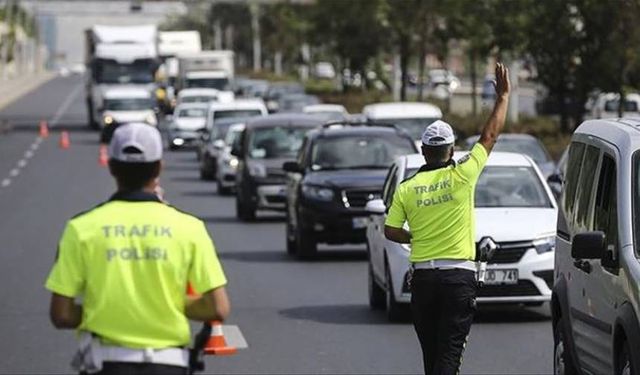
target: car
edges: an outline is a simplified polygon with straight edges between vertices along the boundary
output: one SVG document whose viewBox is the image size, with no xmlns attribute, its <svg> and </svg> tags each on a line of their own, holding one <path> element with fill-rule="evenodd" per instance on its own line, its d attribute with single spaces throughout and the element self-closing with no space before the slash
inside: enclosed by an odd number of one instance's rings
<svg viewBox="0 0 640 375">
<path fill-rule="evenodd" d="M 362 114 L 373 124 L 381 123 L 386 124 L 391 123 L 401 128 L 407 132 L 416 143 L 417 147 L 421 147 L 421 137 L 424 130 L 428 125 L 437 120 L 442 118 L 442 111 L 436 106 L 428 103 L 408 102 L 392 102 L 390 103 L 379 103 L 366 105 L 363 109 Z"/>
<path fill-rule="evenodd" d="M 306 133 L 310 130 L 323 124 L 322 120 L 312 115 L 298 114 L 276 114 L 247 121 L 245 129 L 232 147 L 231 154 L 239 159 L 236 176 L 236 212 L 239 219 L 245 221 L 255 220 L 257 210 L 285 211 L 285 204 L 286 181 L 283 165 L 286 161 L 294 160 L 301 146 Z"/>
<path fill-rule="evenodd" d="M 218 194 L 223 195 L 227 195 L 231 194 L 236 185 L 236 175 L 239 162 L 236 156 L 231 155 L 231 147 L 241 135 L 245 128 L 244 123 L 238 123 L 230 126 L 226 133 L 224 141 L 225 145 L 223 150 L 217 158 L 216 181 Z"/>
<path fill-rule="evenodd" d="M 241 117 L 230 117 L 217 120 L 214 128 L 209 132 L 204 132 L 201 136 L 199 144 L 199 164 L 200 178 L 203 180 L 213 180 L 217 179 L 219 162 L 226 152 L 226 148 L 232 146 L 226 142 L 228 132 L 232 125 L 242 125 L 246 122 L 247 118 Z"/>
<path fill-rule="evenodd" d="M 188 88 L 180 90 L 177 96 L 177 101 L 176 106 L 186 103 L 208 103 L 220 101 L 225 102 L 233 101 L 234 97 L 233 93 L 228 91 L 221 91 L 216 89 L 206 88 Z"/>
<path fill-rule="evenodd" d="M 344 106 L 339 104 L 312 104 L 306 106 L 301 109 L 303 113 L 315 114 L 319 116 L 323 116 L 327 121 L 338 120 L 347 120 L 350 116 L 348 112 Z"/>
<path fill-rule="evenodd" d="M 461 83 L 460 81 L 451 71 L 443 69 L 433 69 L 428 72 L 428 87 L 432 90 L 433 94 L 436 98 L 443 99 L 447 98 L 460 87 Z"/>
<path fill-rule="evenodd" d="M 276 83 L 271 83 L 265 92 L 263 98 L 270 113 L 273 113 L 279 111 L 279 104 L 278 102 L 283 95 L 290 94 L 304 94 L 305 92 L 304 87 L 300 83 L 294 82 L 274 82 Z"/>
<path fill-rule="evenodd" d="M 638 243 L 640 232 L 640 179 L 640 119 L 606 119 L 585 121 L 575 131 L 570 142 L 564 189 L 561 196 L 557 228 L 557 242 L 551 312 L 554 336 L 554 373 L 616 374 L 637 374 L 640 370 L 640 265 L 640 250 Z"/>
<path fill-rule="evenodd" d="M 170 117 L 170 124 L 168 128 L 168 141 L 170 149 L 176 149 L 187 146 L 194 146 L 200 137 L 205 126 L 206 115 L 208 107 L 207 103 L 194 103 L 188 104 L 184 103 L 175 108 L 174 115 Z"/>
<path fill-rule="evenodd" d="M 264 80 L 250 79 L 236 79 L 235 88 L 235 93 L 239 96 L 247 98 L 258 97 L 262 97 L 266 91 L 268 87 L 268 81 Z"/>
<path fill-rule="evenodd" d="M 561 194 L 567 169 L 568 153 L 569 147 L 566 147 L 561 156 L 557 164 L 554 172 L 547 179 L 549 185 L 557 200 L 559 198 Z"/>
<path fill-rule="evenodd" d="M 487 237 L 499 247 L 492 259 L 488 262 L 485 285 L 478 290 L 478 303 L 525 304 L 539 305 L 550 300 L 553 275 L 553 255 L 557 209 L 555 199 L 534 161 L 525 155 L 508 153 L 492 152 L 477 184 L 475 194 L 476 244 Z M 391 204 L 394 193 L 402 181 L 413 176 L 424 163 L 424 157 L 420 154 L 399 157 L 388 171 L 381 198 L 368 202 L 366 209 L 371 214 L 367 225 L 366 234 L 369 265 L 369 304 L 374 309 L 385 307 L 389 320 L 398 320 L 411 298 L 408 280 L 410 245 L 394 243 L 384 237 L 384 227 L 387 209 Z M 454 159 L 459 160 L 465 156 L 465 152 L 455 152 Z"/>
<path fill-rule="evenodd" d="M 365 124 L 339 124 L 329 123 L 319 129 L 309 132 L 296 161 L 288 163 L 284 167 L 287 172 L 287 195 L 286 226 L 287 252 L 302 259 L 311 258 L 317 253 L 317 243 L 336 244 L 361 244 L 365 242 L 365 226 L 368 215 L 364 209 L 367 202 L 380 196 L 386 172 L 396 156 L 415 153 L 417 150 L 413 141 L 405 132 L 391 126 L 369 126 Z"/>
<path fill-rule="evenodd" d="M 507 152 L 522 153 L 527 155 L 535 161 L 545 177 L 547 178 L 554 173 L 556 167 L 555 163 L 540 140 L 533 136 L 528 134 L 504 133 L 499 135 L 498 139 L 494 147 L 494 151 Z M 465 149 L 469 150 L 479 141 L 479 135 L 469 137 L 464 141 Z"/>
<path fill-rule="evenodd" d="M 281 96 L 278 101 L 278 112 L 292 112 L 299 113 L 303 112 L 303 108 L 309 105 L 313 105 L 321 103 L 318 97 L 313 95 L 294 93 L 296 94 L 286 94 Z"/>
<path fill-rule="evenodd" d="M 314 65 L 313 74 L 316 78 L 321 79 L 334 79 L 336 76 L 336 72 L 334 67 L 332 63 L 324 61 L 325 62 L 319 62 Z"/>
<path fill-rule="evenodd" d="M 591 116 L 596 119 L 607 118 L 619 118 L 620 95 L 616 93 L 600 93 L 597 97 L 591 108 Z M 640 116 L 640 94 L 634 93 L 625 94 L 625 101 L 623 115 L 622 117 L 636 117 Z"/>
<path fill-rule="evenodd" d="M 156 111 L 157 110 L 154 98 L 150 92 L 143 88 L 131 86 L 125 86 L 121 87 L 113 87 L 105 90 L 103 94 L 103 106 L 100 108 L 102 112 L 101 133 L 100 139 L 102 143 L 109 143 L 113 132 L 119 125 L 131 122 L 143 122 L 153 126 L 158 126 L 158 121 Z"/>
<path fill-rule="evenodd" d="M 203 149 L 207 146 L 207 141 L 211 140 L 216 123 L 221 119 L 226 118 L 247 118 L 257 116 L 266 116 L 268 111 L 264 103 L 261 99 L 238 99 L 231 102 L 216 102 L 210 103 L 207 116 L 203 137 L 196 151 L 198 161 L 201 158 Z M 213 173 L 212 178 L 216 176 Z M 214 141 L 217 138 L 213 137 Z"/>
</svg>

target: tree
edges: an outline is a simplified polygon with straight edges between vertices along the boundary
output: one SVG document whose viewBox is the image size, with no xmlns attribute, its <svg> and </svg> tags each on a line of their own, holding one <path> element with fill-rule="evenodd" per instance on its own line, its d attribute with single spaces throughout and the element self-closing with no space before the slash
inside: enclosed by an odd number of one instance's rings
<svg viewBox="0 0 640 375">
<path fill-rule="evenodd" d="M 307 38 L 310 27 L 310 23 L 306 16 L 309 5 L 293 4 L 286 2 L 264 5 L 263 16 L 261 20 L 261 28 L 266 47 L 274 57 L 274 69 L 277 74 L 282 74 L 281 64 L 283 60 L 291 66 L 299 60 L 300 52 L 300 48 Z"/>
</svg>

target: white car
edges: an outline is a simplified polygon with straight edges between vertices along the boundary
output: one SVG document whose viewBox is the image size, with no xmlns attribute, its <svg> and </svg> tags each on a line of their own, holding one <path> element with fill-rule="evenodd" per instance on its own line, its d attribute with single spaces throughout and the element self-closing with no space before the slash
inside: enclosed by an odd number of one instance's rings
<svg viewBox="0 0 640 375">
<path fill-rule="evenodd" d="M 148 90 L 142 88 L 125 86 L 123 87 L 114 87 L 107 90 L 103 93 L 102 122 L 103 128 L 115 124 L 120 124 L 132 122 L 144 122 L 153 126 L 157 126 L 158 122 L 155 110 L 155 102 L 153 96 Z"/>
<path fill-rule="evenodd" d="M 187 103 L 198 103 L 225 102 L 229 102 L 235 99 L 233 92 L 207 88 L 189 88 L 181 90 L 178 94 L 176 106 Z"/>
<path fill-rule="evenodd" d="M 311 104 L 313 105 L 308 105 L 303 108 L 303 113 L 313 114 L 316 115 L 321 116 L 327 119 L 327 121 L 336 120 L 345 120 L 349 117 L 349 113 L 343 105 L 337 104 Z"/>
<path fill-rule="evenodd" d="M 619 94 L 615 93 L 600 93 L 591 108 L 591 116 L 596 119 L 619 118 L 618 108 L 619 110 L 620 101 Z M 640 94 L 634 93 L 625 94 L 625 103 L 622 117 L 636 117 L 640 116 Z"/>
<path fill-rule="evenodd" d="M 200 138 L 202 130 L 204 129 L 208 107 L 208 103 L 185 103 L 180 105 L 175 109 L 168 129 L 169 147 L 175 149 L 180 147 L 192 145 Z"/>
<path fill-rule="evenodd" d="M 485 284 L 478 292 L 478 303 L 522 303 L 536 305 L 550 301 L 553 278 L 554 256 L 557 207 L 553 195 L 535 162 L 527 156 L 519 154 L 494 152 L 490 156 L 477 184 L 475 195 L 476 231 L 476 243 L 487 237 L 491 238 L 499 248 L 488 263 Z M 410 290 L 407 280 L 409 265 L 410 246 L 389 241 L 384 236 L 385 209 L 390 205 L 395 190 L 403 180 L 413 175 L 424 163 L 423 155 L 415 154 L 398 158 L 390 170 L 385 182 L 382 199 L 369 201 L 366 208 L 371 214 L 366 233 L 369 258 L 369 301 L 372 308 L 386 307 L 389 320 L 397 319 L 405 305 L 410 302 Z M 459 160 L 466 153 L 456 152 L 454 158 Z"/>
<path fill-rule="evenodd" d="M 239 99 L 231 102 L 216 102 L 210 103 L 207 115 L 206 124 L 206 129 L 212 130 L 215 125 L 215 120 L 223 118 L 247 118 L 257 116 L 264 116 L 268 115 L 268 110 L 264 103 L 261 99 Z"/>
<path fill-rule="evenodd" d="M 428 125 L 437 120 L 442 118 L 442 111 L 436 106 L 428 103 L 406 102 L 393 102 L 389 103 L 377 103 L 364 106 L 362 113 L 367 120 L 372 123 L 394 124 L 405 131 L 416 141 L 416 145 L 420 148 L 421 144 L 421 137 L 424 130 Z"/>
<path fill-rule="evenodd" d="M 245 127 L 241 122 L 230 126 L 225 136 L 224 142 L 225 146 L 217 160 L 218 165 L 216 169 L 217 194 L 224 195 L 230 194 L 235 187 L 236 173 L 239 162 L 236 156 L 231 155 L 231 149 L 233 144 L 237 141 Z"/>
</svg>

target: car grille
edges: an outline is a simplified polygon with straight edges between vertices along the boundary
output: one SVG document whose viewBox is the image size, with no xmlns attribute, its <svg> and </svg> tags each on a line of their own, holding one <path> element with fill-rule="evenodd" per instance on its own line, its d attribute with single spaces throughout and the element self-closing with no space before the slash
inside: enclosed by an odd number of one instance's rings
<svg viewBox="0 0 640 375">
<path fill-rule="evenodd" d="M 496 264 L 515 263 L 519 262 L 524 255 L 529 249 L 533 248 L 533 242 L 527 241 L 525 242 L 508 242 L 498 243 L 498 248 L 495 252 L 493 256 L 488 263 L 492 264 Z"/>
<path fill-rule="evenodd" d="M 352 190 L 344 190 L 342 194 L 342 199 L 344 204 L 346 208 L 364 208 L 366 204 L 370 200 L 375 199 L 379 199 L 381 196 L 379 189 L 354 189 Z"/>
<path fill-rule="evenodd" d="M 479 297 L 508 297 L 531 296 L 536 296 L 541 294 L 533 282 L 526 280 L 519 280 L 518 284 L 510 285 L 485 285 L 479 288 L 477 295 Z"/>
<path fill-rule="evenodd" d="M 270 204 L 278 204 L 285 203 L 286 201 L 286 197 L 277 195 L 268 195 L 265 197 L 266 201 Z"/>
</svg>

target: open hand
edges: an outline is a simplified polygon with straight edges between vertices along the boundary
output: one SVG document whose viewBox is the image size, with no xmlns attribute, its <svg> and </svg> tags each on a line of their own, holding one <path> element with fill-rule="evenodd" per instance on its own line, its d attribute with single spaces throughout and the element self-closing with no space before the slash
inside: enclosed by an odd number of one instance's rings
<svg viewBox="0 0 640 375">
<path fill-rule="evenodd" d="M 494 85 L 497 97 L 501 98 L 505 98 L 509 95 L 511 88 L 509 78 L 509 70 L 505 65 L 501 63 L 496 63 L 495 74 L 496 80 L 494 81 Z"/>
</svg>

